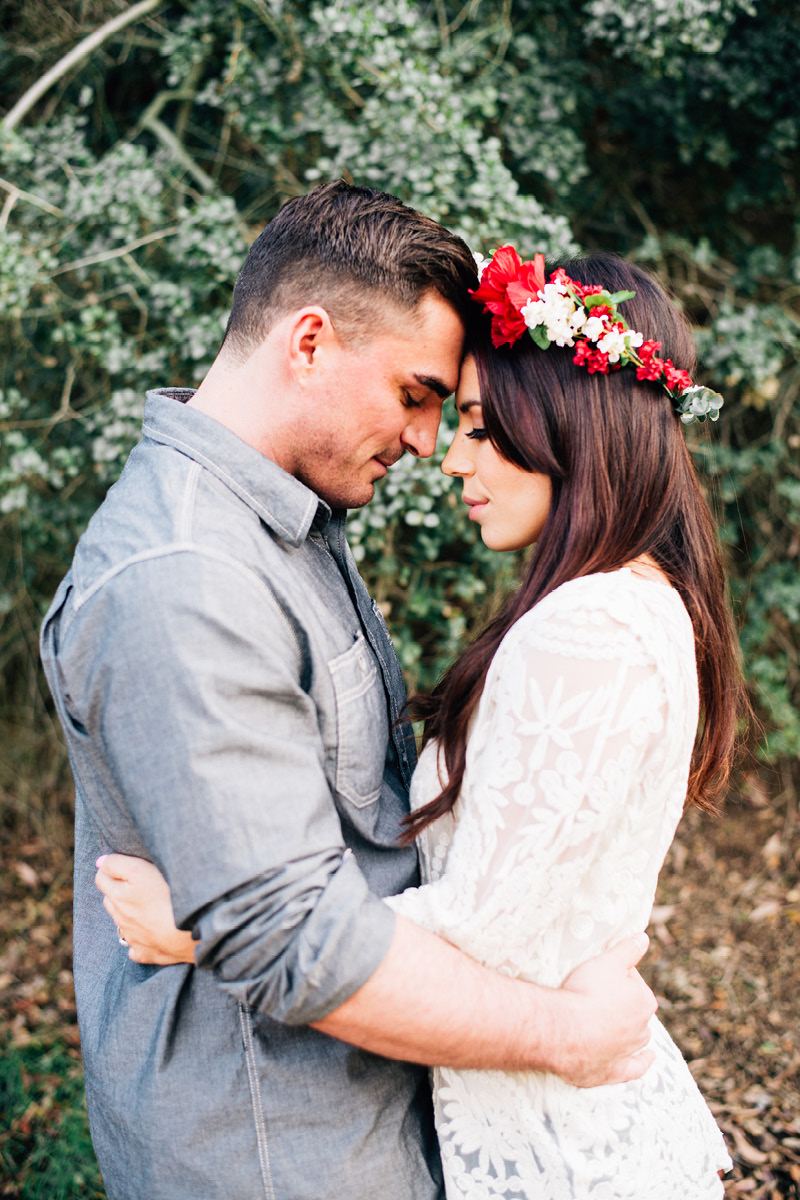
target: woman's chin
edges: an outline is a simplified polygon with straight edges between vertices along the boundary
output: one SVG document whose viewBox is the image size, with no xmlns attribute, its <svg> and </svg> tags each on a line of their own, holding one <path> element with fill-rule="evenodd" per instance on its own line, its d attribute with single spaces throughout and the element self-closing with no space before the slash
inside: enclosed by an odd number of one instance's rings
<svg viewBox="0 0 800 1200">
<path fill-rule="evenodd" d="M 513 539 L 505 538 L 502 535 L 481 529 L 481 537 L 484 544 L 488 549 L 499 553 L 508 552 L 513 552 L 525 548 L 528 543 Z"/>
<path fill-rule="evenodd" d="M 530 536 L 527 531 L 521 534 L 519 531 L 501 530 L 481 526 L 480 535 L 485 546 L 489 549 L 499 553 L 507 552 L 511 553 L 528 549 L 538 541 L 541 532 L 539 528 Z"/>
</svg>

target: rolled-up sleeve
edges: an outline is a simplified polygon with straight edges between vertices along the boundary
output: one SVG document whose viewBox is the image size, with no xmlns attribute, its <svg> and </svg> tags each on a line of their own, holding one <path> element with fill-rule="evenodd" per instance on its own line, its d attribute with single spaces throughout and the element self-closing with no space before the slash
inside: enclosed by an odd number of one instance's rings
<svg viewBox="0 0 800 1200">
<path fill-rule="evenodd" d="M 325 771 L 325 751 L 316 706 L 308 692 L 311 664 L 302 639 L 266 585 L 247 568 L 222 555 L 193 549 L 161 554 L 127 564 L 79 605 L 58 652 L 70 682 L 69 713 L 76 736 L 100 739 L 109 778 L 88 781 L 87 794 L 105 796 L 128 813 L 139 839 L 170 885 L 177 923 L 199 934 L 198 964 L 214 970 L 223 986 L 243 1002 L 291 1025 L 323 1018 L 362 985 L 382 962 L 392 938 L 395 917 L 369 889 L 352 855 L 345 850 L 341 826 Z"/>
</svg>

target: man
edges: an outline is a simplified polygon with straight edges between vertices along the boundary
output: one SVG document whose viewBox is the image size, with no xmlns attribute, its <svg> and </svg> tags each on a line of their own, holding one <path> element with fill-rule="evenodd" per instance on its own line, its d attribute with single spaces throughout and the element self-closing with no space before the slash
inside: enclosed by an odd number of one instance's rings
<svg viewBox="0 0 800 1200">
<path fill-rule="evenodd" d="M 394 916 L 380 898 L 418 882 L 415 850 L 397 847 L 415 753 L 409 731 L 397 723 L 405 700 L 401 676 L 385 627 L 359 576 L 345 541 L 344 510 L 370 501 L 375 483 L 403 453 L 432 454 L 442 402 L 457 384 L 473 263 L 463 242 L 390 196 L 336 182 L 288 203 L 257 239 L 240 274 L 223 348 L 199 390 L 148 393 L 142 440 L 83 537 L 42 629 L 43 660 L 67 738 L 76 782 L 75 976 L 92 1133 L 110 1200 L 323 1200 L 436 1200 L 442 1184 L 424 1064 L 551 1069 L 583 1085 L 635 1077 L 648 1060 L 628 1057 L 643 1047 L 654 1001 L 631 968 L 644 946 L 627 945 L 581 969 L 558 993 L 491 974 L 438 938 Z M 95 858 L 111 848 L 153 860 L 169 882 L 177 923 L 196 932 L 198 968 L 137 966 L 120 948 L 93 884 Z"/>
</svg>

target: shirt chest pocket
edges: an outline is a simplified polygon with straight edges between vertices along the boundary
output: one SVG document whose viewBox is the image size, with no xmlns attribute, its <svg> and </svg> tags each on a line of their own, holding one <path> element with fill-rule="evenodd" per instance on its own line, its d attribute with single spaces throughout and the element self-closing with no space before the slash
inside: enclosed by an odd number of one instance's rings
<svg viewBox="0 0 800 1200">
<path fill-rule="evenodd" d="M 388 720 L 386 698 L 380 673 L 363 635 L 359 634 L 349 650 L 328 662 L 335 695 L 337 735 L 335 790 L 359 809 L 375 803 L 381 791 L 388 736 Z"/>
</svg>

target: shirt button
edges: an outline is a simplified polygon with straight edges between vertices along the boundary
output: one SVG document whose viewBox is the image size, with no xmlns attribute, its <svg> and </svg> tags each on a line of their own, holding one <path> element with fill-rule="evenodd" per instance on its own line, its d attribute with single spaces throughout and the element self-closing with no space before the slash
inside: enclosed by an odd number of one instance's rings
<svg viewBox="0 0 800 1200">
<path fill-rule="evenodd" d="M 357 659 L 359 668 L 362 674 L 365 674 L 367 670 L 367 664 L 365 659 L 363 655 L 359 655 L 358 660 Z"/>
</svg>

